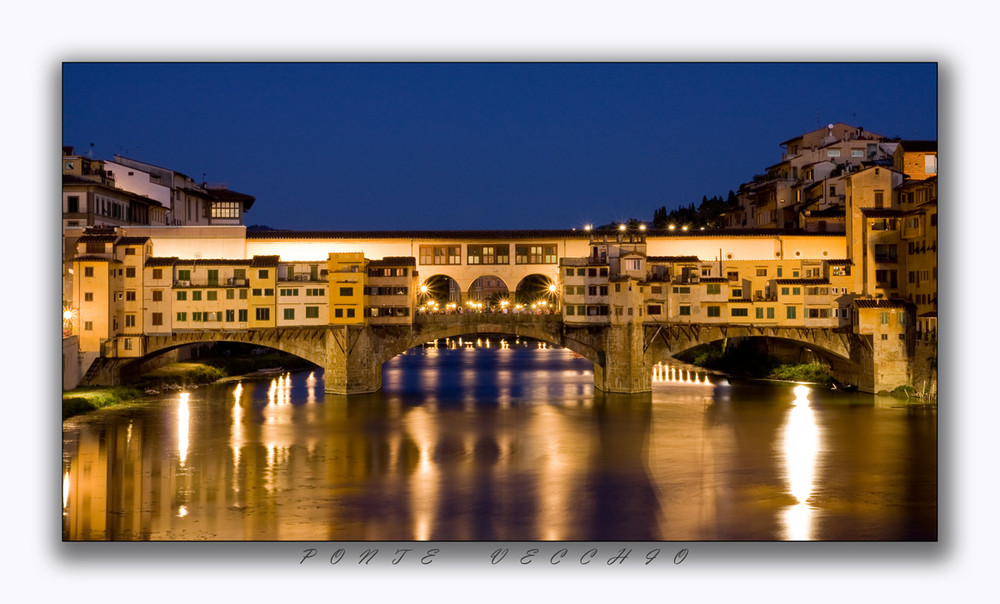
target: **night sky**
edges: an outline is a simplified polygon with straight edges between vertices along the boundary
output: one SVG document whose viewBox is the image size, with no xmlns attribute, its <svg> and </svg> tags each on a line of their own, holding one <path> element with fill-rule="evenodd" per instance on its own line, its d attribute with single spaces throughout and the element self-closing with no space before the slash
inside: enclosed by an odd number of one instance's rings
<svg viewBox="0 0 1000 604">
<path fill-rule="evenodd" d="M 781 159 L 781 142 L 832 122 L 845 122 L 888 137 L 937 140 L 937 66 L 932 63 L 65 63 L 62 68 L 62 143 L 102 160 L 118 154 L 180 171 L 200 181 L 219 182 L 258 198 L 245 223 L 288 229 L 354 230 L 571 228 L 631 219 L 651 220 L 655 208 L 701 203 L 702 196 L 723 196 Z"/>
</svg>

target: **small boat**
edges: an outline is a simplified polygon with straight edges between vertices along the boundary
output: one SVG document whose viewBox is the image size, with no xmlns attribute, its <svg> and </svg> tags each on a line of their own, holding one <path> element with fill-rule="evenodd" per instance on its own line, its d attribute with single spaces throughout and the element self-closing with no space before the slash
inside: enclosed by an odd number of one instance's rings
<svg viewBox="0 0 1000 604">
<path fill-rule="evenodd" d="M 264 375 L 277 375 L 281 374 L 285 372 L 284 368 L 278 367 L 271 368 L 266 368 L 258 369 L 256 373 Z"/>
</svg>

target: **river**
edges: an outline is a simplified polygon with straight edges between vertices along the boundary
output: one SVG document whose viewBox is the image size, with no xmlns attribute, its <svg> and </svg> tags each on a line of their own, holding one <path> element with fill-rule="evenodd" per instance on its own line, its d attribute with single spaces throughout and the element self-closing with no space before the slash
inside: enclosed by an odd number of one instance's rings
<svg viewBox="0 0 1000 604">
<path fill-rule="evenodd" d="M 681 372 L 657 371 L 651 395 L 606 395 L 593 388 L 592 364 L 568 351 L 515 342 L 509 349 L 494 341 L 476 348 L 417 348 L 386 363 L 381 392 L 348 397 L 324 394 L 321 372 L 295 372 L 272 379 L 217 384 L 156 395 L 139 405 L 96 411 L 63 423 L 63 540 L 388 541 L 486 541 L 937 540 L 937 420 L 935 406 L 904 406 L 894 399 L 772 382 L 744 382 Z"/>
</svg>

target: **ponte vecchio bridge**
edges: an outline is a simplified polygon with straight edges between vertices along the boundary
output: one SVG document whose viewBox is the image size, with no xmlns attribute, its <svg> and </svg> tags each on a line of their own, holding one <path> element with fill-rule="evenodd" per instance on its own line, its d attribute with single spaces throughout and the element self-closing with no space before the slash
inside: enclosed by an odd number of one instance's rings
<svg viewBox="0 0 1000 604">
<path fill-rule="evenodd" d="M 199 342 L 232 341 L 265 346 L 293 354 L 325 368 L 325 390 L 345 395 L 380 389 L 383 363 L 408 349 L 441 338 L 481 334 L 505 334 L 533 338 L 574 351 L 594 363 L 595 387 L 608 392 L 633 393 L 650 391 L 653 366 L 692 346 L 729 338 L 760 337 L 795 342 L 827 360 L 841 380 L 874 389 L 872 344 L 857 334 L 849 312 L 861 286 L 858 275 L 850 271 L 844 235 L 766 232 L 656 233 L 639 230 L 590 231 L 340 232 L 247 232 L 241 227 L 131 227 L 110 232 L 85 231 L 76 242 L 72 290 L 80 325 L 90 323 L 93 333 L 81 332 L 81 352 L 97 357 L 90 381 L 112 381 L 123 366 L 174 348 Z"/>
</svg>

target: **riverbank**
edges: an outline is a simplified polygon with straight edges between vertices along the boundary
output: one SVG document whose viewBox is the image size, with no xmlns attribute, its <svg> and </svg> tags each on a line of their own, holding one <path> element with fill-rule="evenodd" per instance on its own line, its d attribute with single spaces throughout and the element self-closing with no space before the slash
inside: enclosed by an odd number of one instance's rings
<svg viewBox="0 0 1000 604">
<path fill-rule="evenodd" d="M 129 404 L 149 395 L 165 390 L 196 387 L 201 385 L 224 381 L 263 379 L 272 378 L 274 370 L 292 370 L 310 367 L 310 363 L 296 357 L 274 351 L 263 354 L 254 354 L 244 357 L 234 355 L 202 358 L 195 362 L 177 362 L 162 366 L 142 374 L 131 384 L 109 387 L 83 387 L 63 392 L 62 409 L 63 420 L 73 416 L 111 406 Z"/>
</svg>

